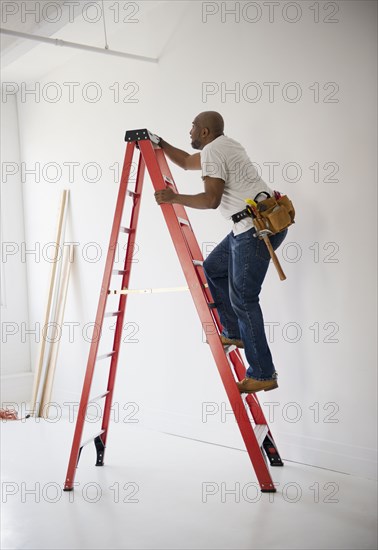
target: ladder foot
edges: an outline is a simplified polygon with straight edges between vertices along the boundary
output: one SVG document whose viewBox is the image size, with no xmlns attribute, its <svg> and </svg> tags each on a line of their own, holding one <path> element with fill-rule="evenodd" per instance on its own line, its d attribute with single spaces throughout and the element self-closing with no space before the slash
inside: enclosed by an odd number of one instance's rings
<svg viewBox="0 0 378 550">
<path fill-rule="evenodd" d="M 264 493 L 272 493 L 276 492 L 276 489 L 274 488 L 270 489 L 261 489 L 261 492 Z"/>
<path fill-rule="evenodd" d="M 74 488 L 72 487 L 64 487 L 63 491 L 67 492 L 72 491 L 73 491 Z"/>
</svg>

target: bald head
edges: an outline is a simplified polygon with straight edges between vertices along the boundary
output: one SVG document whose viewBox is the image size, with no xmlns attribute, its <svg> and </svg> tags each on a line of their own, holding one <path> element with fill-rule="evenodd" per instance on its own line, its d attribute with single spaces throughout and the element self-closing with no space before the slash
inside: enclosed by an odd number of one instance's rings
<svg viewBox="0 0 378 550">
<path fill-rule="evenodd" d="M 205 111 L 196 116 L 195 120 L 201 128 L 207 128 L 212 136 L 217 137 L 223 134 L 224 130 L 224 121 L 222 116 L 218 112 L 214 111 Z"/>
<path fill-rule="evenodd" d="M 209 143 L 224 133 L 224 120 L 220 113 L 213 111 L 205 111 L 198 114 L 194 119 L 192 129 L 190 133 L 192 140 L 192 147 L 196 149 L 201 149 L 208 143 Z"/>
</svg>

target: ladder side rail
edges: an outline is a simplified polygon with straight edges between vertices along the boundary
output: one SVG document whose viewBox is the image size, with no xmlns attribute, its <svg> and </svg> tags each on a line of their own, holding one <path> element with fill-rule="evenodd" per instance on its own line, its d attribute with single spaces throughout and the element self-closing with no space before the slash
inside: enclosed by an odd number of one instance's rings
<svg viewBox="0 0 378 550">
<path fill-rule="evenodd" d="M 274 491 L 274 484 L 257 440 L 254 434 L 249 417 L 236 384 L 222 344 L 218 335 L 215 330 L 208 337 L 208 341 L 225 389 L 236 419 L 248 453 L 260 484 L 262 491 Z M 177 218 L 176 212 L 171 204 L 162 204 L 161 208 L 192 296 L 203 327 L 214 325 L 214 320 L 205 297 L 203 285 L 199 284 L 197 271 L 193 263 L 193 258 Z M 138 142 L 155 190 L 165 189 L 166 185 L 151 142 L 147 141 Z"/>
<path fill-rule="evenodd" d="M 102 427 L 105 431 L 101 437 L 104 447 L 106 444 L 110 415 L 119 356 L 126 305 L 128 294 L 120 295 L 118 310 L 120 312 L 117 318 L 114 339 L 113 348 L 116 352 L 111 361 L 107 389 L 108 393 L 105 400 Z M 129 235 L 124 266 L 125 272 L 122 279 L 122 288 L 128 288 L 131 274 L 132 261 L 134 252 L 141 200 L 145 169 L 145 164 L 142 155 L 139 156 L 137 178 L 135 192 L 134 202 L 131 214 L 130 227 L 131 231 Z"/>
<path fill-rule="evenodd" d="M 122 174 L 114 216 L 107 256 L 98 305 L 95 323 L 95 328 L 102 327 L 108 293 L 118 238 L 129 177 L 135 145 L 135 143 L 129 143 L 126 150 Z M 100 337 L 92 338 L 86 370 L 74 434 L 65 483 L 65 490 L 72 490 L 79 454 L 80 446 L 88 401 L 99 344 Z"/>
</svg>

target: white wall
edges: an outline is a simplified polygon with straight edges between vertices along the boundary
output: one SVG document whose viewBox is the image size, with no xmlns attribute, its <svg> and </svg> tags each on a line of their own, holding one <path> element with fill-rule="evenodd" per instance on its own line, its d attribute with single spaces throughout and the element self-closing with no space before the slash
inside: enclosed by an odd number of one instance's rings
<svg viewBox="0 0 378 550">
<path fill-rule="evenodd" d="M 148 31 L 164 33 L 164 21 L 178 18 L 156 65 L 78 53 L 39 80 L 42 86 L 55 82 L 65 91 L 64 82 L 79 82 L 79 93 L 89 81 L 102 89 L 102 99 L 92 104 L 78 94 L 71 104 L 66 92 L 57 103 L 19 97 L 20 124 L 23 159 L 27 166 L 40 162 L 42 175 L 40 183 L 28 176 L 24 186 L 26 235 L 29 246 L 51 240 L 60 188 L 71 188 L 68 238 L 78 243 L 66 310 L 66 323 L 80 323 L 70 343 L 67 324 L 63 329 L 54 398 L 61 403 L 79 399 L 89 346 L 81 334 L 86 324 L 94 320 L 117 191 L 112 165 L 123 162 L 125 129 L 146 127 L 188 151 L 191 121 L 200 110 L 218 109 L 226 120 L 226 134 L 242 142 L 268 182 L 291 197 L 297 209 L 297 223 L 291 229 L 284 249 L 278 253 L 288 280 L 281 283 L 272 267 L 260 297 L 266 322 L 275 327 L 271 347 L 279 377 L 280 388 L 272 394 L 260 396 L 283 457 L 346 472 L 375 476 L 376 386 L 374 343 L 376 338 L 374 269 L 375 263 L 376 78 L 374 2 L 339 2 L 334 24 L 323 21 L 332 14 L 321 4 L 319 24 L 306 3 L 301 4 L 302 15 L 297 23 L 288 23 L 279 9 L 272 24 L 265 8 L 259 22 L 251 23 L 242 18 L 238 24 L 230 15 L 222 23 L 220 11 L 203 22 L 204 3 L 169 3 L 154 10 L 130 31 L 148 40 Z M 223 412 L 227 399 L 188 294 L 130 297 L 127 311 L 129 340 L 122 348 L 115 399 L 121 408 L 135 401 L 136 419 L 153 428 L 228 445 L 243 446 L 234 421 L 220 412 L 203 422 L 202 411 L 208 402 Z M 185 282 L 147 178 L 137 239 L 139 247 L 132 279 L 134 287 L 175 286 Z M 189 211 L 199 242 L 207 250 L 231 229 L 216 211 Z M 41 319 L 49 265 L 47 261 L 28 261 L 31 325 Z M 136 103 L 115 102 L 109 87 L 117 83 L 137 82 Z M 183 193 L 200 192 L 202 179 L 197 175 L 172 168 L 179 188 Z M 96 184 L 88 181 L 94 172 L 82 173 L 83 167 L 92 161 L 102 166 L 102 176 Z M 103 390 L 106 367 L 101 364 L 93 394 Z M 89 261 L 95 250 L 89 243 L 98 242 L 104 252 L 98 262 Z M 58 163 L 63 175 L 56 183 L 51 182 L 53 171 L 51 163 Z M 262 99 L 252 103 L 253 83 L 260 84 Z M 202 96 L 206 81 L 220 91 L 211 96 Z M 73 182 L 69 181 L 67 163 L 78 162 Z M 274 101 L 269 101 L 267 82 L 277 83 Z M 240 87 L 240 95 L 221 95 L 221 89 Z M 279 163 L 273 179 L 269 180 L 268 163 Z M 111 330 L 105 328 L 104 351 L 110 346 Z M 113 36 L 120 50 L 125 28 Z M 296 89 L 303 93 L 296 103 L 287 99 Z M 294 170 L 286 163 L 296 163 L 302 173 L 296 182 Z M 43 56 L 36 58 L 36 72 L 42 74 Z M 319 181 L 315 181 L 314 163 L 320 164 Z M 314 96 L 314 83 L 319 83 L 319 101 Z M 334 183 L 328 180 L 335 166 Z M 33 357 L 38 347 L 31 341 Z M 294 18 L 293 12 L 286 11 L 286 18 Z"/>
<path fill-rule="evenodd" d="M 29 327 L 28 308 L 27 275 L 25 256 L 22 248 L 25 241 L 24 213 L 21 177 L 19 169 L 20 163 L 17 105 L 16 97 L 10 97 L 8 101 L 1 105 L 1 151 L 2 167 L 1 190 L 1 230 L 2 234 L 1 267 L 1 318 L 2 324 L 1 357 L 1 401 L 14 400 L 24 400 L 29 398 L 31 378 L 30 357 L 30 346 L 24 330 Z"/>
</svg>

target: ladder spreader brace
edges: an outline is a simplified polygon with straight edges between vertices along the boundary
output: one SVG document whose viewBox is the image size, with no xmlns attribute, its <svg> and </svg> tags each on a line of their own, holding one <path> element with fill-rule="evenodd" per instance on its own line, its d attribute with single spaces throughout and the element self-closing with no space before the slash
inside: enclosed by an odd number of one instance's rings
<svg viewBox="0 0 378 550">
<path fill-rule="evenodd" d="M 137 229 L 145 169 L 147 167 L 155 191 L 162 190 L 169 186 L 177 193 L 177 188 L 169 168 L 163 149 L 158 146 L 159 138 L 145 129 L 126 131 L 125 139 L 127 143 L 118 195 L 97 311 L 95 325 L 101 332 L 104 316 L 116 316 L 116 325 L 112 351 L 101 356 L 97 355 L 100 338 L 93 338 L 91 343 L 64 488 L 67 492 L 73 489 L 76 470 L 83 447 L 89 443 L 94 442 L 97 454 L 96 466 L 103 466 L 120 347 L 123 323 L 128 293 L 119 294 L 119 304 L 116 312 L 106 312 L 107 297 L 110 293 L 110 285 L 113 271 L 122 276 L 121 289 L 128 289 Z M 208 288 L 205 275 L 202 267 L 203 257 L 185 209 L 181 204 L 160 204 L 163 214 L 212 353 L 254 469 L 262 492 L 276 492 L 268 466 L 284 466 L 256 394 L 249 394 L 244 398 L 240 395 L 235 379 L 242 380 L 245 376 L 245 367 L 239 350 L 234 346 L 223 347 L 219 336 L 222 329 L 218 313 Z M 110 358 L 110 362 L 107 390 L 94 400 L 105 399 L 102 421 L 101 431 L 83 443 L 82 436 L 85 419 L 89 398 L 96 361 Z M 120 232 L 127 234 L 128 238 L 123 270 L 113 270 L 116 249 Z M 130 219 L 129 227 L 120 227 L 126 196 L 131 196 L 133 203 Z M 136 148 L 139 149 L 138 168 L 134 192 L 128 189 L 131 168 Z"/>
</svg>

